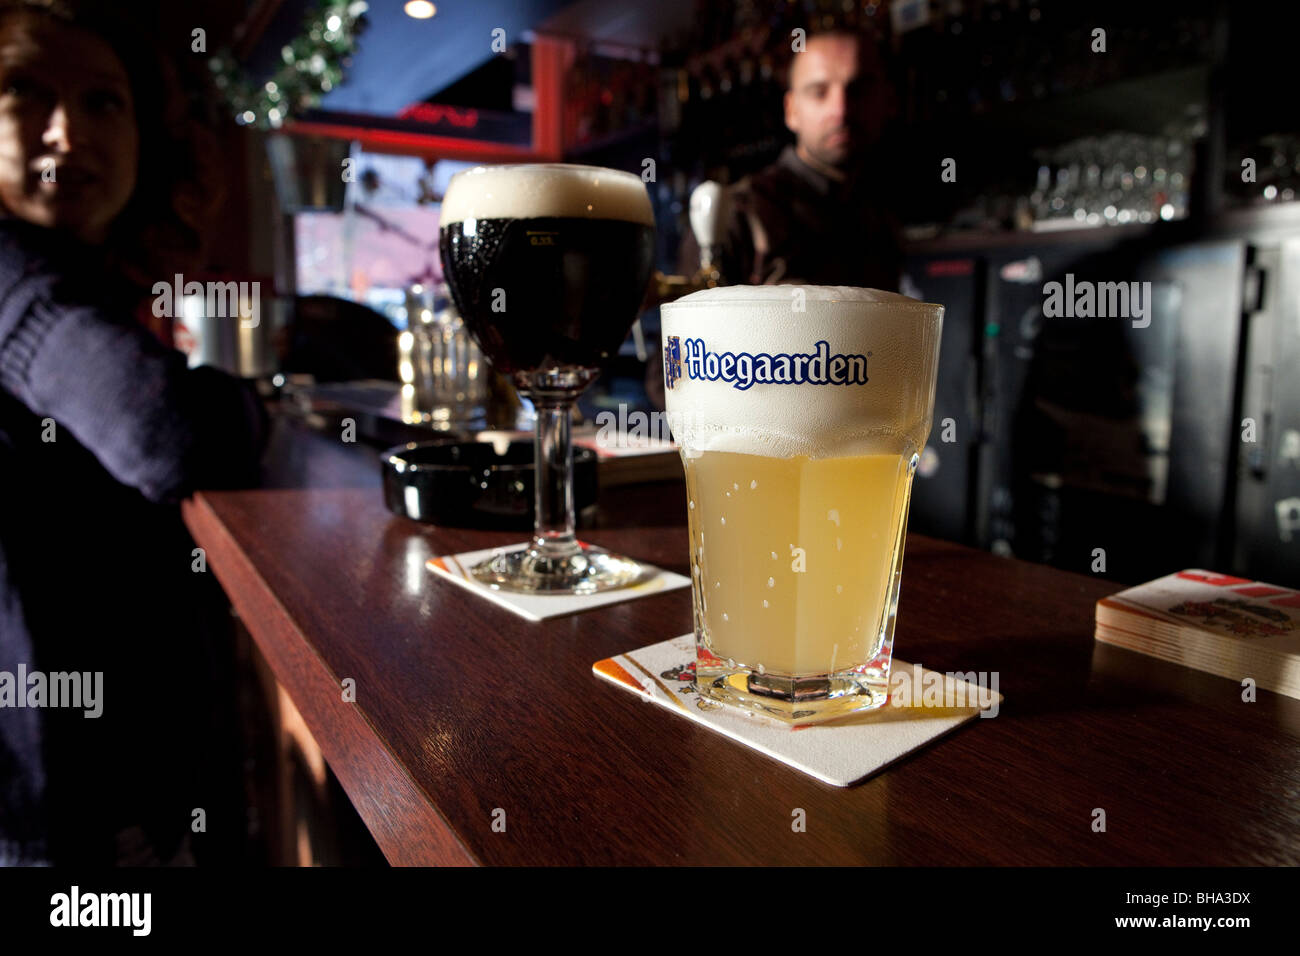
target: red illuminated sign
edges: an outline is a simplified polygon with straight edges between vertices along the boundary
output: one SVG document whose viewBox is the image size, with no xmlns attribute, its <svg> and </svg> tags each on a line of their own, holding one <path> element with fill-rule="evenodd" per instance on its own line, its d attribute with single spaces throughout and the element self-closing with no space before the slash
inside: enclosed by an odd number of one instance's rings
<svg viewBox="0 0 1300 956">
<path fill-rule="evenodd" d="M 462 128 L 472 128 L 477 126 L 479 121 L 478 110 L 473 108 L 459 109 L 455 107 L 438 104 L 416 103 L 405 107 L 397 114 L 399 119 L 416 121 L 436 125 L 445 123 Z"/>
</svg>

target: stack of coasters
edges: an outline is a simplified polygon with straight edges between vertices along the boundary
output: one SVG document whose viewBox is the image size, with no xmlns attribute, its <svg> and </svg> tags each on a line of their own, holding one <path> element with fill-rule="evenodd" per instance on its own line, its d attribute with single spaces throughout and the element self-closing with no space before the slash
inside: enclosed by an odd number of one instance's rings
<svg viewBox="0 0 1300 956">
<path fill-rule="evenodd" d="M 1188 569 L 1101 599 L 1096 606 L 1096 640 L 1238 681 L 1251 678 L 1258 687 L 1300 699 L 1300 591 L 1198 569 Z"/>
</svg>

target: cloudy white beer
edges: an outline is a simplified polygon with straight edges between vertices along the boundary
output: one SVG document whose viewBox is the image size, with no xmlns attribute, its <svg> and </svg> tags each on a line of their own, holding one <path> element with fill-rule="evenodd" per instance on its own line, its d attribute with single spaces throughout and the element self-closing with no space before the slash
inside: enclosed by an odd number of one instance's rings
<svg viewBox="0 0 1300 956">
<path fill-rule="evenodd" d="M 891 293 L 846 287 L 742 286 L 701 291 L 662 307 L 667 409 L 686 469 L 699 690 L 708 696 L 799 722 L 829 718 L 885 703 L 911 480 L 930 430 L 943 308 Z"/>
</svg>

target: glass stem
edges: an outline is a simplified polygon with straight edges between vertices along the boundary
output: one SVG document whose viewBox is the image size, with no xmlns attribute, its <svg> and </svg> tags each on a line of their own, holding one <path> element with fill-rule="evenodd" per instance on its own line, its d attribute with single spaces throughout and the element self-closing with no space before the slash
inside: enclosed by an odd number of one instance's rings
<svg viewBox="0 0 1300 956">
<path fill-rule="evenodd" d="M 532 549 L 550 558 L 568 557 L 580 551 L 576 538 L 571 435 L 571 397 L 533 395 L 537 419 L 535 442 L 535 523 Z"/>
</svg>

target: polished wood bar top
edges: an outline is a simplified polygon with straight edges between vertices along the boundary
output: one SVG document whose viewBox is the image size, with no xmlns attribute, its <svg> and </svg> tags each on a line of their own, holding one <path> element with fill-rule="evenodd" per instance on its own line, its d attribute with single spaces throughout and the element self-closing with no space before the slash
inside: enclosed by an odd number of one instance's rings
<svg viewBox="0 0 1300 956">
<path fill-rule="evenodd" d="M 448 552 L 517 543 L 527 534 L 435 527 L 391 515 L 383 505 L 377 451 L 318 432 L 277 413 L 264 489 L 198 493 L 183 506 L 186 521 L 208 562 L 387 858 L 394 864 L 1297 864 L 1300 854 L 1300 701 L 1263 691 L 1247 704 L 1237 683 L 1093 642 L 1094 602 L 1122 585 L 997 556 L 916 535 L 908 537 L 895 647 L 898 657 L 941 671 L 998 671 L 1004 701 L 996 718 L 973 720 L 853 788 L 833 788 L 600 680 L 590 671 L 594 661 L 690 631 L 692 597 L 686 588 L 533 624 L 428 572 L 425 559 Z M 688 576 L 685 495 L 680 482 L 609 488 L 579 531 L 585 539 Z M 792 829 L 795 809 L 805 810 L 806 830 Z"/>
</svg>

